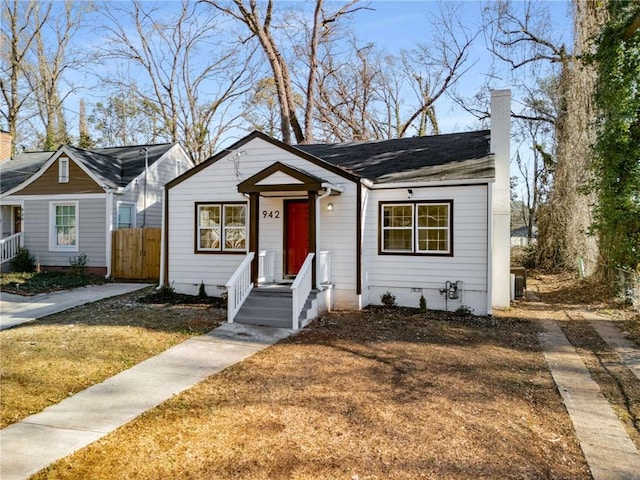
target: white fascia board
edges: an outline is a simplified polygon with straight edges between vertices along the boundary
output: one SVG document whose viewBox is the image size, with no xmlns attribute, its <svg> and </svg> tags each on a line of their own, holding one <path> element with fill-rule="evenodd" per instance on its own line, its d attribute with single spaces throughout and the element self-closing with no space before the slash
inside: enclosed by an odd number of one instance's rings
<svg viewBox="0 0 640 480">
<path fill-rule="evenodd" d="M 321 185 L 322 188 L 326 189 L 330 188 L 333 191 L 343 193 L 345 188 L 340 185 L 337 185 L 330 182 L 322 182 Z"/>
<path fill-rule="evenodd" d="M 106 192 L 104 193 L 92 193 L 88 194 L 76 193 L 49 195 L 15 195 L 8 199 L 12 202 L 20 202 L 36 200 L 38 199 L 43 200 L 60 201 L 71 200 L 94 199 L 101 199 L 106 198 L 107 194 Z"/>
<path fill-rule="evenodd" d="M 369 188 L 376 190 L 403 188 L 413 188 L 430 187 L 439 186 L 437 187 L 450 186 L 479 185 L 485 185 L 490 183 L 494 183 L 494 179 L 462 179 L 460 180 L 451 180 L 420 182 L 409 182 L 383 183 L 379 184 L 375 183 L 371 186 Z"/>
</svg>

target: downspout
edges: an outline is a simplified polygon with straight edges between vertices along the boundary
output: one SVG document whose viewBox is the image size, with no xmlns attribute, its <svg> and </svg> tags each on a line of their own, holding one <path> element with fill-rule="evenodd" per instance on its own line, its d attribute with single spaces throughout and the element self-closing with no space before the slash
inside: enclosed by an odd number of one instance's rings
<svg viewBox="0 0 640 480">
<path fill-rule="evenodd" d="M 146 228 L 146 219 L 147 197 L 147 191 L 148 169 L 148 147 L 141 147 L 140 152 L 144 151 L 145 155 L 145 168 L 144 175 L 143 198 L 143 219 L 142 228 Z"/>
<path fill-rule="evenodd" d="M 324 194 L 317 197 L 316 200 L 316 235 L 319 236 L 320 230 L 320 218 L 321 214 L 320 201 L 325 198 L 332 194 L 332 189 L 330 186 L 326 186 L 327 189 Z M 316 276 L 315 283 L 318 289 L 321 283 L 318 281 L 319 271 L 319 267 L 316 270 Z M 320 251 L 320 241 L 316 241 L 316 248 L 317 249 L 316 256 L 316 261 L 318 257 L 317 253 Z"/>
<path fill-rule="evenodd" d="M 105 187 L 106 213 L 106 233 L 107 231 L 106 240 L 106 266 L 107 270 L 105 278 L 109 279 L 111 275 L 112 265 L 112 246 L 113 224 L 113 209 L 114 197 L 113 190 Z"/>
<path fill-rule="evenodd" d="M 167 233 L 166 226 L 167 221 L 168 221 L 166 213 L 167 211 L 167 191 L 166 186 L 163 191 L 162 208 L 161 236 L 161 243 L 160 250 L 161 254 L 160 261 L 160 275 L 159 280 L 158 289 L 162 288 L 165 284 L 165 268 L 166 260 L 165 237 Z"/>
<path fill-rule="evenodd" d="M 492 294 L 493 272 L 493 183 L 488 183 L 487 186 L 487 262 L 487 315 L 492 315 Z"/>
</svg>

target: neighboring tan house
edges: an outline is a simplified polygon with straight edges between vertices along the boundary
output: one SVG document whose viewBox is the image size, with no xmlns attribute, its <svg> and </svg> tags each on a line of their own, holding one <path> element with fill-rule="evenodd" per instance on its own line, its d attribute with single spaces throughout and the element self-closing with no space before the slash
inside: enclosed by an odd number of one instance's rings
<svg viewBox="0 0 640 480">
<path fill-rule="evenodd" d="M 118 228 L 161 227 L 163 193 L 165 184 L 193 166 L 191 158 L 180 144 L 157 144 L 84 150 L 66 145 L 53 152 L 25 152 L 0 162 L 0 259 L 4 270 L 21 245 L 27 248 L 44 269 L 69 267 L 70 259 L 86 253 L 89 272 L 109 276 L 111 265 L 111 232 Z"/>
<path fill-rule="evenodd" d="M 450 310 L 466 307 L 478 315 L 491 314 L 494 308 L 509 308 L 510 296 L 509 189 L 510 91 L 495 91 L 492 96 L 492 130 L 380 141 L 290 146 L 256 131 L 167 184 L 161 282 L 181 293 L 196 295 L 202 285 L 209 295 L 229 295 L 228 321 L 301 328 L 323 309 L 359 309 L 371 304 L 379 304 L 387 291 L 399 305 L 418 307 L 422 295 L 429 309 Z"/>
</svg>

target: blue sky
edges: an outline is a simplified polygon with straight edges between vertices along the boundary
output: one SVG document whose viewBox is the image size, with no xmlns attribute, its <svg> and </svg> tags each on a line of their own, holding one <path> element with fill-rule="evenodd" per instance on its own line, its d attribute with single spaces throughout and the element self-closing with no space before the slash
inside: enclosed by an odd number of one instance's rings
<svg viewBox="0 0 640 480">
<path fill-rule="evenodd" d="M 352 25 L 361 43 L 371 43 L 392 53 L 396 53 L 401 49 L 410 49 L 418 43 L 429 44 L 432 34 L 429 17 L 436 14 L 440 4 L 436 1 L 418 0 L 394 1 L 390 0 L 372 0 L 368 2 L 371 10 L 357 12 L 354 16 Z M 484 36 L 479 35 L 470 53 L 470 63 L 474 64 L 470 71 L 466 73 L 458 86 L 461 93 L 472 96 L 484 82 L 492 60 L 486 48 Z M 436 104 L 436 111 L 442 132 L 460 131 L 479 127 L 476 119 L 443 96 Z M 571 34 L 571 26 L 568 0 L 548 0 L 541 3 L 552 11 L 553 27 L 557 34 L 569 41 Z M 442 1 L 459 7 L 460 21 L 472 30 L 480 27 L 482 8 L 488 3 L 474 0 L 455 2 Z M 69 114 L 69 125 L 73 128 L 77 123 L 76 116 L 78 99 L 84 96 L 89 112 L 92 103 L 99 100 L 100 92 L 93 89 L 73 95 L 72 103 L 67 105 Z M 510 81 L 508 71 L 504 66 L 500 78 L 492 78 L 492 87 L 497 88 L 510 88 Z M 169 11 L 176 7 L 180 0 L 166 0 L 162 2 L 154 2 Z M 312 6 L 312 2 L 296 0 L 276 0 L 276 5 L 294 2 Z M 91 42 L 96 40 L 95 29 L 87 40 Z M 328 9 L 332 2 L 327 0 Z M 335 3 L 341 5 L 346 2 L 342 1 Z"/>
</svg>

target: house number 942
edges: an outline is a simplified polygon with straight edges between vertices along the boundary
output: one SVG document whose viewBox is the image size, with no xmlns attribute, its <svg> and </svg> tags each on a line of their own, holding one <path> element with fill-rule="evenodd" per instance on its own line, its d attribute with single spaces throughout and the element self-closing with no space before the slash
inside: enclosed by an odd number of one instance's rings
<svg viewBox="0 0 640 480">
<path fill-rule="evenodd" d="M 280 217 L 280 211 L 278 210 L 273 211 L 275 210 L 267 211 L 265 210 L 261 213 L 263 214 L 263 218 L 272 218 L 279 219 Z"/>
</svg>

